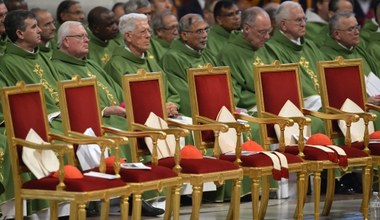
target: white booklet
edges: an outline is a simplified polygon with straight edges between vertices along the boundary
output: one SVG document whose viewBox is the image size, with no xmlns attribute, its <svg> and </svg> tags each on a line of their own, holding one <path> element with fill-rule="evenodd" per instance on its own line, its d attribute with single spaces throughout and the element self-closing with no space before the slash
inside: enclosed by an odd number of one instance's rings
<svg viewBox="0 0 380 220">
<path fill-rule="evenodd" d="M 99 172 L 91 171 L 86 173 L 85 173 L 82 175 L 88 176 L 101 178 L 108 179 L 116 179 L 120 177 L 115 176 L 117 175 L 103 173 Z"/>
<path fill-rule="evenodd" d="M 248 156 L 253 155 L 258 153 L 259 152 L 249 151 L 242 151 L 241 154 L 243 156 Z M 224 154 L 226 155 L 235 155 L 237 154 L 233 151 L 234 152 L 228 152 Z"/>
<path fill-rule="evenodd" d="M 370 72 L 366 78 L 366 90 L 368 95 L 372 97 L 373 96 L 375 96 L 380 95 L 380 80 L 374 73 Z"/>
<path fill-rule="evenodd" d="M 142 163 L 123 163 L 122 165 L 121 163 L 121 168 L 128 169 L 151 169 L 151 167 L 147 166 Z"/>
</svg>

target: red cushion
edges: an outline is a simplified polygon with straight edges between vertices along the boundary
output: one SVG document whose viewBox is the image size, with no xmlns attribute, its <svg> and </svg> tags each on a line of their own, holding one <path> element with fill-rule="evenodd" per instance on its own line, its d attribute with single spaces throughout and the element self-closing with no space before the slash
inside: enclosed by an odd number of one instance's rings
<svg viewBox="0 0 380 220">
<path fill-rule="evenodd" d="M 306 142 L 306 144 L 315 145 L 333 145 L 333 143 L 331 139 L 326 135 L 324 134 L 318 133 L 310 136 Z"/>
<path fill-rule="evenodd" d="M 182 159 L 202 159 L 203 157 L 203 156 L 200 152 L 195 146 L 191 145 L 187 145 L 183 147 L 180 152 L 181 158 Z"/>
<path fill-rule="evenodd" d="M 202 158 L 204 159 L 181 159 L 180 165 L 182 168 L 182 173 L 192 173 L 196 174 L 207 173 L 225 171 L 238 169 L 238 166 L 228 161 L 206 158 Z M 160 166 L 164 166 L 169 168 L 173 168 L 175 164 L 174 159 L 173 157 L 169 158 L 165 158 L 158 161 Z"/>
<path fill-rule="evenodd" d="M 304 150 L 303 152 L 305 156 L 304 159 L 307 160 L 319 161 L 322 160 L 329 160 L 333 162 L 338 162 L 338 158 L 336 154 L 334 153 L 328 153 L 319 149 L 312 147 L 305 146 Z M 298 146 L 288 146 L 285 148 L 285 152 L 288 153 L 295 155 L 299 155 L 297 154 L 299 153 Z"/>
<path fill-rule="evenodd" d="M 64 183 L 66 186 L 65 191 L 81 192 L 101 190 L 111 188 L 125 186 L 126 183 L 119 179 L 112 179 L 114 180 L 85 176 L 81 179 L 65 179 Z M 50 190 L 55 191 L 59 181 L 58 179 L 50 176 L 39 179 L 35 179 L 24 183 L 22 188 L 29 189 L 33 189 Z"/>
<path fill-rule="evenodd" d="M 84 177 L 83 175 L 78 168 L 72 165 L 65 165 L 64 168 L 64 178 L 67 179 L 82 179 Z M 53 177 L 58 178 L 58 172 L 54 172 L 50 175 Z"/>
<path fill-rule="evenodd" d="M 149 163 L 148 163 L 144 165 L 146 165 L 152 168 L 152 169 L 147 170 L 143 169 L 125 169 L 121 168 L 119 173 L 123 181 L 129 183 L 127 182 L 136 183 L 150 181 L 154 181 L 156 180 L 174 177 L 178 176 L 175 172 L 168 168 L 163 166 L 153 166 Z M 114 169 L 112 166 L 107 166 L 106 171 L 106 173 L 111 174 L 115 174 Z M 99 168 L 95 168 L 91 170 L 99 172 Z"/>
<path fill-rule="evenodd" d="M 250 140 L 242 144 L 241 148 L 245 151 L 260 152 L 264 150 L 261 145 L 260 145 L 254 141 Z"/>
<path fill-rule="evenodd" d="M 347 156 L 347 158 L 351 158 L 368 157 L 369 155 L 367 153 L 359 149 L 352 147 L 345 146 L 341 146 L 341 147 L 345 152 Z"/>
</svg>

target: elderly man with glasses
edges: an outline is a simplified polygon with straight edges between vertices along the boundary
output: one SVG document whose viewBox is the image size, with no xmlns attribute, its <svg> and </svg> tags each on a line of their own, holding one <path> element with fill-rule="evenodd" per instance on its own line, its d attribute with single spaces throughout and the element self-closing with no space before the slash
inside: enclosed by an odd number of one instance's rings
<svg viewBox="0 0 380 220">
<path fill-rule="evenodd" d="M 179 24 L 179 32 L 180 38 L 173 41 L 169 50 L 165 53 L 160 62 L 161 66 L 164 70 L 168 77 L 169 82 L 171 83 L 178 93 L 180 97 L 180 105 L 181 107 L 180 112 L 186 116 L 191 116 L 191 112 L 187 78 L 187 69 L 202 66 L 208 63 L 215 65 L 215 58 L 206 48 L 208 36 L 209 26 L 199 14 L 187 14 L 180 19 Z"/>
<path fill-rule="evenodd" d="M 121 87 L 122 83 L 122 75 L 130 73 L 136 73 L 138 69 L 143 69 L 148 72 L 155 72 L 159 71 L 164 73 L 154 58 L 148 51 L 150 47 L 151 31 L 148 21 L 148 17 L 145 14 L 131 13 L 125 15 L 120 18 L 119 29 L 120 32 L 124 38 L 125 45 L 115 48 L 113 55 L 108 63 L 104 67 L 105 70 Z M 179 101 L 179 97 L 174 88 L 166 78 L 166 75 L 164 74 L 165 90 L 167 101 L 166 105 L 168 116 L 174 116 L 178 115 Z"/>
<path fill-rule="evenodd" d="M 276 24 L 276 29 L 272 38 L 266 43 L 265 52 L 258 55 L 257 62 L 270 63 L 275 60 L 278 60 L 282 63 L 300 63 L 300 75 L 304 98 L 309 100 L 309 97 L 318 99 L 319 89 L 319 85 L 317 69 L 317 61 L 324 59 L 323 55 L 317 46 L 311 41 L 304 38 L 306 26 L 306 19 L 305 14 L 300 4 L 292 1 L 286 1 L 281 4 L 275 16 Z M 306 102 L 304 107 L 308 108 Z M 320 126 L 313 126 L 313 128 L 317 128 Z"/>
<path fill-rule="evenodd" d="M 329 22 L 329 35 L 321 49 L 327 59 L 334 60 L 337 56 L 341 56 L 346 59 L 361 58 L 363 59 L 364 74 L 367 75 L 372 72 L 379 76 L 380 69 L 377 69 L 376 63 L 373 59 L 365 49 L 359 46 L 360 40 L 360 27 L 356 19 L 354 14 L 350 12 L 339 12 L 332 17 Z"/>
<path fill-rule="evenodd" d="M 227 43 L 230 35 L 232 31 L 240 29 L 241 12 L 235 3 L 229 0 L 221 0 L 216 3 L 214 7 L 214 11 L 213 11 L 215 22 L 210 28 L 210 32 L 208 38 L 207 48 L 209 48 L 212 53 L 216 56 L 219 52 Z"/>
<path fill-rule="evenodd" d="M 179 33 L 178 32 L 178 20 L 176 16 L 172 12 L 168 10 L 164 10 L 154 16 L 152 20 L 151 25 L 153 30 L 153 34 L 151 38 L 151 45 L 150 52 L 154 55 L 155 59 L 159 62 L 162 57 L 166 52 L 169 48 L 172 41 L 178 38 Z"/>
</svg>

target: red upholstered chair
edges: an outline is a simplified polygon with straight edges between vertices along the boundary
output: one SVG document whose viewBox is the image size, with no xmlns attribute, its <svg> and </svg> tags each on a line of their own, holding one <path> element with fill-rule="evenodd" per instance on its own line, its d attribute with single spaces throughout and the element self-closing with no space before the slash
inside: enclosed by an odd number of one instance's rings
<svg viewBox="0 0 380 220">
<path fill-rule="evenodd" d="M 305 115 L 315 116 L 324 120 L 335 120 L 340 119 L 346 121 L 348 129 L 351 123 L 358 120 L 358 116 L 353 114 L 330 114 L 319 112 L 315 112 L 304 109 L 303 98 L 300 80 L 298 64 L 279 64 L 278 61 L 271 65 L 259 66 L 255 67 L 254 75 L 258 109 L 258 115 L 261 117 L 271 117 L 274 115 L 278 115 L 287 100 L 292 101 L 299 109 Z M 300 129 L 298 146 L 285 146 L 285 152 L 297 154 L 308 163 L 308 171 L 314 175 L 314 186 L 313 190 L 314 196 L 314 211 L 315 219 L 319 219 L 320 187 L 320 175 L 322 170 L 328 169 L 328 178 L 326 198 L 322 215 L 328 215 L 333 201 L 335 185 L 334 170 L 342 167 L 325 152 L 308 146 L 304 146 L 303 133 L 303 129 L 306 124 L 310 124 L 310 119 L 299 117 L 297 118 L 291 118 L 298 124 Z M 366 209 L 363 209 L 363 216 L 367 217 L 368 209 L 369 188 L 367 183 L 370 179 L 371 159 L 368 154 L 360 150 L 341 146 L 347 155 L 348 167 L 360 167 L 364 169 L 363 184 L 363 191 L 364 191 L 362 203 Z M 266 144 L 274 143 L 276 137 L 271 126 L 261 126 L 262 138 Z"/>
<path fill-rule="evenodd" d="M 202 68 L 193 68 L 188 70 L 188 76 L 189 88 L 191 100 L 192 116 L 194 124 L 215 123 L 220 109 L 224 106 L 233 114 L 236 120 L 245 120 L 253 123 L 274 124 L 279 123 L 284 128 L 289 119 L 256 118 L 236 113 L 233 98 L 233 89 L 231 85 L 231 79 L 229 67 L 213 67 L 210 65 Z M 234 128 L 237 132 L 238 139 L 236 149 L 236 155 L 232 156 L 223 154 L 219 156 L 222 159 L 233 161 L 241 165 L 244 175 L 250 177 L 252 181 L 252 186 L 251 190 L 252 200 L 253 219 L 264 219 L 269 197 L 269 178 L 272 174 L 273 165 L 269 157 L 260 154 L 256 154 L 248 156 L 241 155 L 241 133 L 246 130 L 246 124 L 234 123 L 226 123 L 229 127 Z M 291 154 L 285 154 L 289 166 L 288 171 L 298 173 L 297 184 L 298 196 L 297 209 L 295 215 L 296 219 L 303 219 L 303 207 L 306 167 L 301 158 Z M 197 132 L 195 134 L 196 142 L 206 146 L 210 142 L 215 142 L 208 135 Z M 261 203 L 259 212 L 259 183 L 262 178 Z"/>
<path fill-rule="evenodd" d="M 162 139 L 166 137 L 165 133 L 158 131 L 150 131 L 136 132 L 124 131 L 110 127 L 103 126 L 101 120 L 101 112 L 99 106 L 97 91 L 97 82 L 95 78 L 89 78 L 81 79 L 75 75 L 72 80 L 58 81 L 58 91 L 60 99 L 60 105 L 63 124 L 65 134 L 70 135 L 78 136 L 82 137 L 87 128 L 92 128 L 96 136 L 110 138 L 119 144 L 127 144 L 127 138 L 138 137 L 148 137 L 152 138 L 154 145 L 156 146 L 158 138 Z M 167 188 L 167 201 L 165 219 L 170 219 L 172 211 L 174 219 L 179 219 L 179 214 L 181 178 L 173 171 L 167 167 L 150 164 L 151 170 L 133 169 L 120 169 L 120 164 L 115 162 L 114 167 L 106 167 L 105 171 L 112 174 L 116 172 L 116 174 L 120 174 L 122 180 L 128 184 L 133 195 L 133 203 L 132 218 L 137 220 L 141 218 L 141 196 L 144 191 L 155 190 L 161 191 L 163 188 Z M 119 161 L 118 147 L 115 150 L 115 161 Z M 100 170 L 105 169 L 100 166 Z"/>
<path fill-rule="evenodd" d="M 177 142 L 174 155 L 158 160 L 158 164 L 169 167 L 176 171 L 182 178 L 183 182 L 191 184 L 193 188 L 192 197 L 192 212 L 191 219 L 200 219 L 199 213 L 202 199 L 203 184 L 206 182 L 215 182 L 222 185 L 224 181 L 229 179 L 233 181 L 233 193 L 227 219 L 239 219 L 239 212 L 240 200 L 239 198 L 242 175 L 242 170 L 236 165 L 230 162 L 222 160 L 206 158 L 198 159 L 188 159 L 180 158 L 180 151 L 179 140 L 181 136 L 186 136 L 188 131 L 178 127 L 180 126 L 186 129 L 197 130 L 213 130 L 216 136 L 222 131 L 227 131 L 227 126 L 219 124 L 213 124 L 205 126 L 201 125 L 185 125 L 176 123 L 168 118 L 165 106 L 163 79 L 161 73 L 148 73 L 143 70 L 139 70 L 136 74 L 127 74 L 123 76 L 123 87 L 126 100 L 128 125 L 130 130 L 144 130 L 149 129 L 144 124 L 151 111 L 166 121 L 172 127 L 162 130 L 168 134 L 174 134 Z M 146 147 L 143 143 L 136 140 L 131 140 L 131 144 L 134 148 L 135 156 L 136 157 L 142 154 L 146 151 Z M 219 147 L 216 142 L 215 148 Z"/>
<path fill-rule="evenodd" d="M 367 102 L 367 95 L 363 71 L 362 60 L 360 59 L 344 59 L 341 57 L 337 57 L 337 59 L 333 61 L 322 61 L 318 63 L 321 80 L 321 91 L 323 112 L 341 113 L 341 107 L 346 100 L 348 98 L 366 112 L 362 113 L 355 113 L 358 115 L 364 120 L 365 125 L 365 129 L 363 132 L 363 141 L 356 143 L 352 143 L 352 147 L 358 148 L 370 153 L 374 164 L 379 165 L 380 163 L 380 144 L 374 143 L 369 144 L 369 137 L 368 122 L 376 120 L 376 116 L 368 111 L 372 110 L 380 112 L 380 108 Z M 331 137 L 339 137 L 343 136 L 342 132 L 339 129 L 336 121 L 327 121 L 326 124 L 327 131 Z M 349 146 L 351 144 L 349 139 L 351 134 L 347 134 L 345 140 L 345 144 Z"/>
<path fill-rule="evenodd" d="M 71 144 L 90 144 L 94 143 L 104 146 L 110 146 L 114 145 L 114 141 L 102 138 L 95 139 L 78 139 L 52 134 L 49 130 L 44 97 L 43 86 L 39 84 L 27 85 L 20 81 L 16 86 L 1 89 L 1 98 L 6 128 L 7 139 L 11 157 L 13 179 L 15 192 L 15 208 L 16 210 L 15 219 L 23 219 L 23 200 L 40 199 L 47 199 L 50 203 L 50 219 L 58 219 L 58 202 L 65 201 L 70 202 L 70 219 L 86 219 L 86 202 L 97 200 L 102 200 L 101 219 L 108 219 L 109 202 L 110 198 L 117 197 L 121 197 L 120 209 L 124 210 L 128 210 L 128 196 L 130 193 L 129 187 L 120 179 L 107 179 L 85 176 L 79 179 L 68 178 L 64 172 L 64 156 L 69 162 L 73 162 Z M 42 150 L 53 150 L 57 156 L 59 160 L 58 178 L 51 175 L 38 179 L 33 178 L 26 181 L 21 177 L 26 173 L 30 173 L 30 171 L 22 159 L 22 154 L 24 146 L 35 149 Z M 26 141 L 26 137 L 31 128 L 48 144 L 39 144 Z M 121 219 L 126 219 L 128 215 L 126 212 L 121 212 Z M 61 144 L 55 143 L 55 140 L 63 141 L 70 144 Z"/>
</svg>

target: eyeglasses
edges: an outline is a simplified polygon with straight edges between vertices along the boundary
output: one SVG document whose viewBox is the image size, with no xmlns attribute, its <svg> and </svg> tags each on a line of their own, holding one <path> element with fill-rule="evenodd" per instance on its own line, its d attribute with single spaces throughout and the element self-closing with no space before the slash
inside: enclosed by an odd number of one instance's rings
<svg viewBox="0 0 380 220">
<path fill-rule="evenodd" d="M 336 30 L 341 31 L 345 31 L 350 33 L 354 33 L 356 31 L 360 31 L 361 27 L 360 25 L 356 25 L 356 26 L 351 27 L 345 30 L 340 29 L 336 29 Z"/>
<path fill-rule="evenodd" d="M 208 33 L 209 31 L 209 27 L 207 27 L 203 29 L 198 29 L 194 31 L 184 31 L 190 33 L 194 33 L 198 35 L 205 34 L 203 33 Z"/>
<path fill-rule="evenodd" d="M 78 39 L 82 41 L 85 39 L 88 39 L 88 35 L 86 34 L 79 34 L 81 35 L 77 34 L 79 35 L 69 35 L 65 37 L 73 37 Z"/>
<path fill-rule="evenodd" d="M 236 10 L 236 11 L 225 14 L 219 15 L 223 17 L 227 17 L 240 16 L 241 15 L 241 11 L 240 10 Z"/>
<path fill-rule="evenodd" d="M 136 31 L 133 33 L 136 34 L 140 36 L 145 36 L 149 35 L 150 36 L 152 32 L 150 29 L 145 29 L 141 31 L 138 32 Z"/>
<path fill-rule="evenodd" d="M 7 13 L 1 13 L 0 15 L 0 19 L 4 19 L 7 15 Z"/>
<path fill-rule="evenodd" d="M 285 19 L 283 20 L 291 21 L 295 22 L 297 25 L 301 25 L 304 21 L 306 23 L 307 22 L 307 18 L 305 17 L 299 17 L 301 18 L 291 19 Z"/>
</svg>

